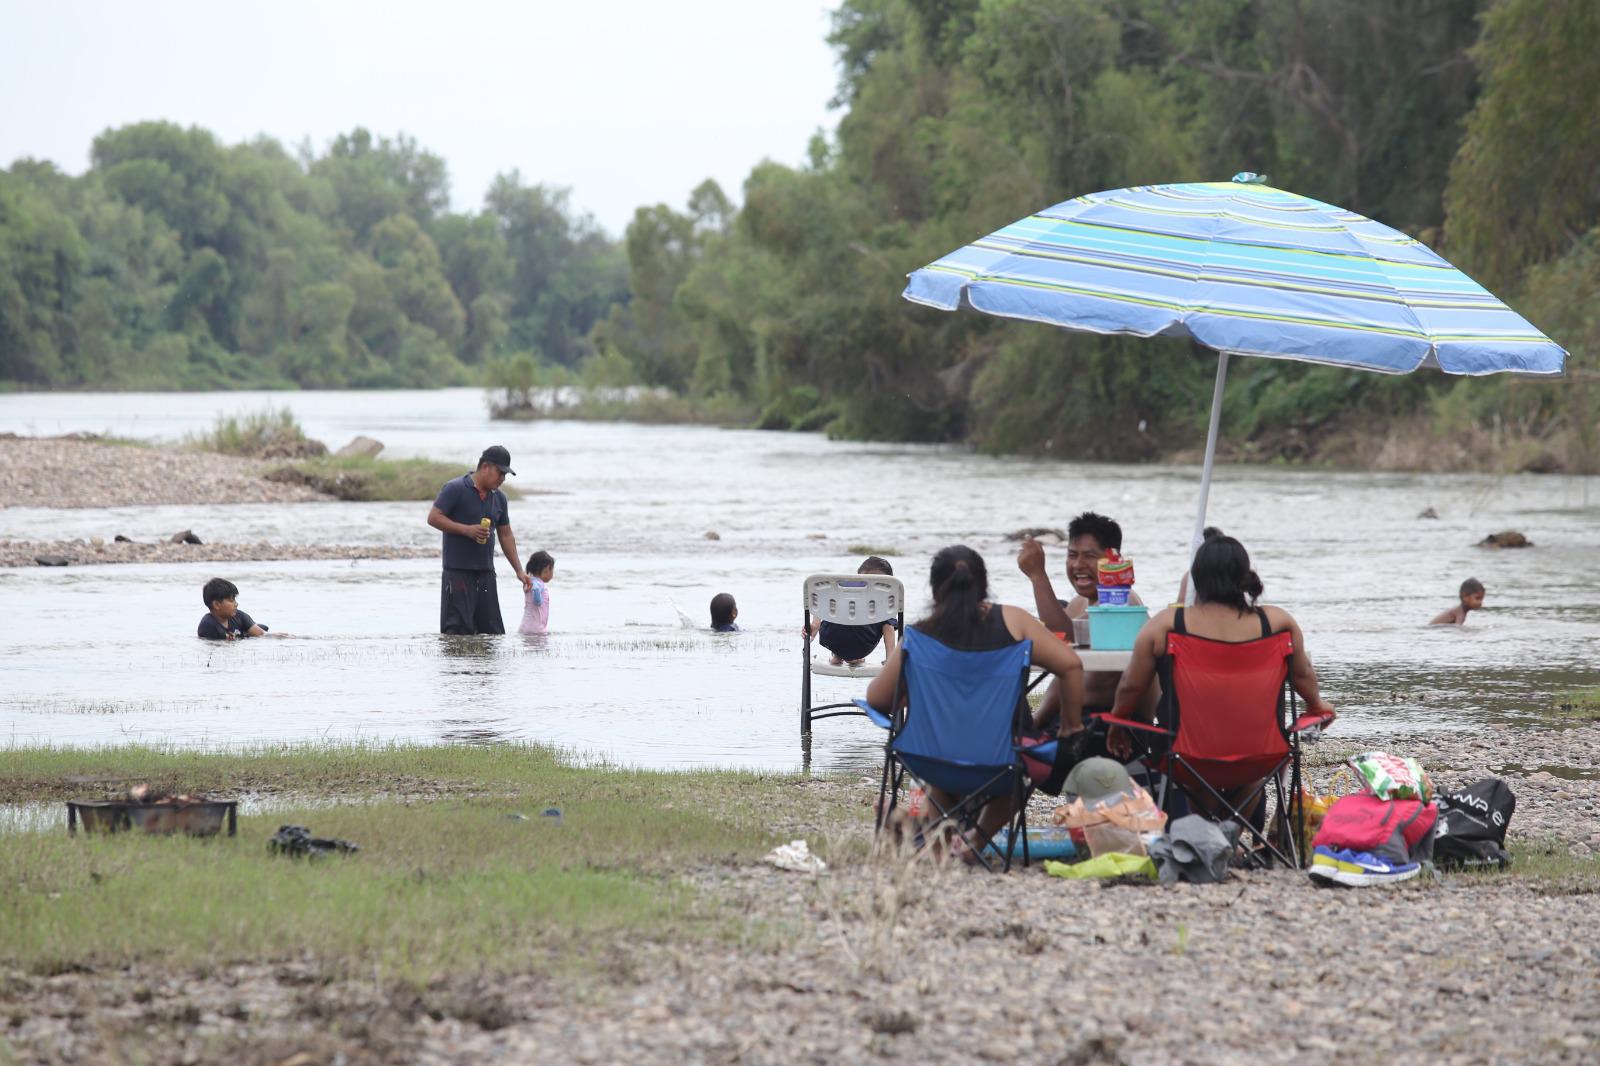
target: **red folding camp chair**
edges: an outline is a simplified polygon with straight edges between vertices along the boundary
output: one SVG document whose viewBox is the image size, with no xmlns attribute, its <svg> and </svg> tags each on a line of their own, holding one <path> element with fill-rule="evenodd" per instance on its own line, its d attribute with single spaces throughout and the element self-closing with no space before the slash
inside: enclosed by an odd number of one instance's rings
<svg viewBox="0 0 1600 1066">
<path fill-rule="evenodd" d="M 1292 635 L 1287 631 L 1272 633 L 1264 611 L 1257 610 L 1263 631 L 1260 639 L 1237 643 L 1209 639 L 1185 632 L 1184 609 L 1178 608 L 1158 668 L 1162 689 L 1155 725 L 1099 715 L 1108 725 L 1130 729 L 1148 764 L 1164 776 L 1157 801 L 1165 810 L 1172 787 L 1187 796 L 1193 809 L 1212 817 L 1236 819 L 1266 853 L 1297 869 L 1302 863 L 1293 831 L 1287 831 L 1300 817 L 1300 737 L 1309 730 L 1322 728 L 1334 719 L 1331 712 L 1298 714 L 1298 701 L 1288 681 L 1293 651 Z M 1275 842 L 1245 812 L 1270 787 L 1274 788 L 1278 811 L 1290 814 L 1279 822 L 1287 830 Z M 1284 769 L 1290 770 L 1286 797 Z"/>
</svg>

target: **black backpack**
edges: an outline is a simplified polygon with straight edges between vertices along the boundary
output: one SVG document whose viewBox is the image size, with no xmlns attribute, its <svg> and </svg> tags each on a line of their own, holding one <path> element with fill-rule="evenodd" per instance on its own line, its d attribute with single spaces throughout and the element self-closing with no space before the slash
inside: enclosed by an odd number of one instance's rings
<svg viewBox="0 0 1600 1066">
<path fill-rule="evenodd" d="M 1441 867 L 1464 867 L 1496 865 L 1503 869 L 1510 865 L 1510 856 L 1504 847 L 1507 826 L 1515 808 L 1515 797 L 1505 780 L 1490 777 L 1437 798 L 1439 813 L 1434 843 L 1434 862 Z"/>
</svg>

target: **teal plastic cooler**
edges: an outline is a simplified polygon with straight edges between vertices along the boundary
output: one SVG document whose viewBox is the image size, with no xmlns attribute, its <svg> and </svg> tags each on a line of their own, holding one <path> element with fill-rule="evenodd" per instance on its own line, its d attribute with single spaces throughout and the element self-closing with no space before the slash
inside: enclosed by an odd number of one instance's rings
<svg viewBox="0 0 1600 1066">
<path fill-rule="evenodd" d="M 1095 605 L 1087 608 L 1090 626 L 1090 647 L 1094 650 L 1132 650 L 1137 634 L 1149 616 L 1147 607 L 1142 605 L 1110 606 Z"/>
</svg>

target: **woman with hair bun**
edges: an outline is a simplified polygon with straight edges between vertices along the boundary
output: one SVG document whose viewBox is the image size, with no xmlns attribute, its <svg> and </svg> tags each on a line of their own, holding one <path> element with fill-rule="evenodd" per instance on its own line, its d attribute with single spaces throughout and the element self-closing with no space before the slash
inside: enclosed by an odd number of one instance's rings
<svg viewBox="0 0 1600 1066">
<path fill-rule="evenodd" d="M 1175 631 L 1225 643 L 1246 643 L 1285 631 L 1291 632 L 1293 649 L 1289 681 L 1306 702 L 1308 713 L 1334 710 L 1322 698 L 1316 674 L 1305 648 L 1304 639 L 1296 620 L 1283 608 L 1256 605 L 1264 589 L 1241 542 L 1210 526 L 1189 570 L 1195 593 L 1195 604 L 1165 609 L 1150 619 L 1137 635 L 1130 662 L 1117 689 L 1115 717 L 1133 720 L 1150 720 L 1138 710 L 1156 672 L 1157 662 L 1166 652 L 1168 634 Z M 1118 757 L 1129 758 L 1133 750 L 1126 729 L 1112 728 L 1107 745 Z"/>
<path fill-rule="evenodd" d="M 989 597 L 986 566 L 981 556 L 966 545 L 947 546 L 935 556 L 929 572 L 933 601 L 931 612 L 911 627 L 952 649 L 966 651 L 996 650 L 1026 640 L 1032 641 L 1032 662 L 1056 676 L 1064 699 L 1059 735 L 1064 741 L 1059 758 L 1067 759 L 1078 743 L 1073 739 L 1085 735 L 1083 724 L 1083 673 L 1081 661 L 1071 646 L 1054 636 L 1034 617 L 1021 608 L 993 603 Z M 906 693 L 899 686 L 903 650 L 897 647 L 867 688 L 866 701 L 886 712 L 898 692 L 903 707 Z M 1013 810 L 1013 798 L 1008 795 L 985 804 L 977 825 L 987 839 L 1006 823 Z M 935 797 L 945 809 L 960 798 L 941 795 Z"/>
</svg>

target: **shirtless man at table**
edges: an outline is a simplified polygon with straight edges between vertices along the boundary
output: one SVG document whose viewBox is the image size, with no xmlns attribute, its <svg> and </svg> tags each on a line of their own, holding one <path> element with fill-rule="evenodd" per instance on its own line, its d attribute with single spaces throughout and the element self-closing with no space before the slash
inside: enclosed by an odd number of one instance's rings
<svg viewBox="0 0 1600 1066">
<path fill-rule="evenodd" d="M 1071 600 L 1059 600 L 1048 575 L 1043 545 L 1030 538 L 1024 541 L 1017 558 L 1018 567 L 1032 584 L 1038 616 L 1048 630 L 1066 633 L 1070 642 L 1073 630 L 1072 619 L 1085 617 L 1087 608 L 1098 600 L 1098 563 L 1107 550 L 1122 550 L 1122 529 L 1114 520 L 1091 511 L 1073 517 L 1068 527 L 1066 570 L 1067 578 L 1075 594 Z M 1121 672 L 1094 671 L 1085 673 L 1084 713 L 1110 713 Z M 1059 694 L 1053 682 L 1034 713 L 1035 726 L 1042 729 L 1051 725 L 1059 714 Z M 1143 604 L 1136 593 L 1130 593 L 1130 604 Z"/>
</svg>

